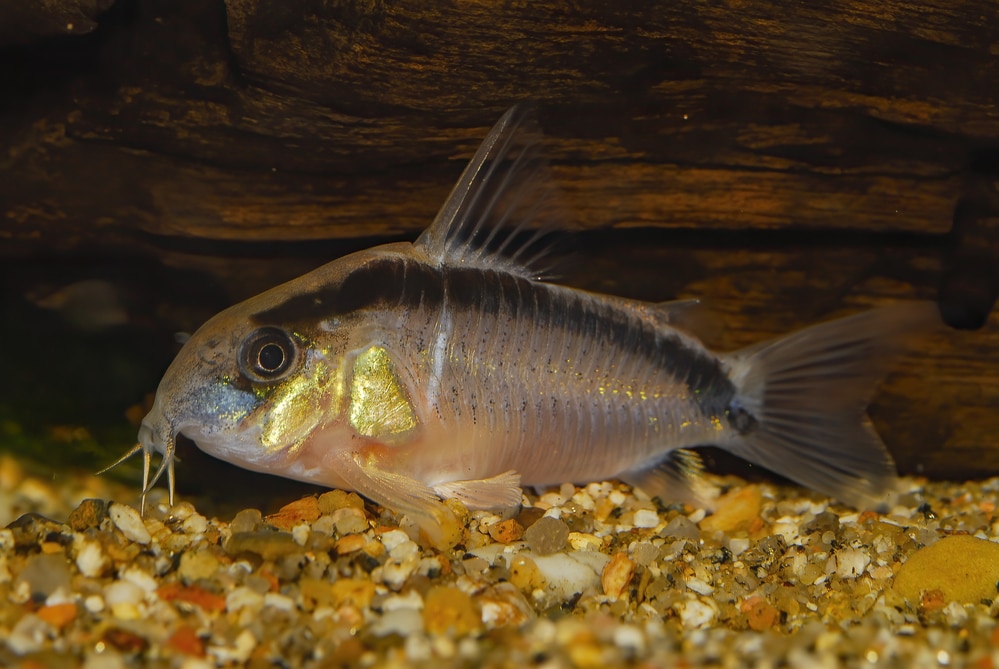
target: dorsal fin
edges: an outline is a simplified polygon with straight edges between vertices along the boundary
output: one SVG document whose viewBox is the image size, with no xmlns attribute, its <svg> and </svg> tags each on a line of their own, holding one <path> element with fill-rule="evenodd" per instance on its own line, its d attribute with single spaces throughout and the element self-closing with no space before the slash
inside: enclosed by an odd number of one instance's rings
<svg viewBox="0 0 999 669">
<path fill-rule="evenodd" d="M 430 227 L 415 242 L 435 264 L 503 270 L 534 279 L 541 278 L 550 268 L 550 236 L 558 228 L 549 217 L 556 201 L 554 184 L 540 150 L 541 134 L 532 105 L 520 104 L 509 109 L 493 127 L 464 171 Z"/>
</svg>

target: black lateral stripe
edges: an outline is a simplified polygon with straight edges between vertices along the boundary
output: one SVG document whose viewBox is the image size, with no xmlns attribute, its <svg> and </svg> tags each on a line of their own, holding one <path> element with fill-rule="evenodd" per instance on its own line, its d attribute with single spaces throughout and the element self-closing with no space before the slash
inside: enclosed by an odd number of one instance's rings
<svg viewBox="0 0 999 669">
<path fill-rule="evenodd" d="M 431 266 L 409 260 L 396 258 L 381 258 L 364 263 L 348 275 L 338 284 L 324 286 L 317 290 L 293 296 L 277 306 L 254 314 L 251 319 L 260 325 L 319 321 L 332 317 L 350 314 L 361 310 L 389 306 L 416 306 L 422 303 L 430 308 L 443 302 L 443 284 L 440 272 Z"/>
</svg>

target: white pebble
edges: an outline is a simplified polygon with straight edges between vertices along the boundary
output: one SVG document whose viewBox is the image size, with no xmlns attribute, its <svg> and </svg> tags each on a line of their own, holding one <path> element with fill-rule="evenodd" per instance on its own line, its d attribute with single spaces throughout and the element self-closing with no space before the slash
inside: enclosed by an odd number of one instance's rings
<svg viewBox="0 0 999 669">
<path fill-rule="evenodd" d="M 120 579 L 131 583 L 142 589 L 145 593 L 150 593 L 156 590 L 159 584 L 149 573 L 136 567 L 126 569 L 120 576 Z"/>
<path fill-rule="evenodd" d="M 417 559 L 409 559 L 401 561 L 390 559 L 381 567 L 381 578 L 382 582 L 394 591 L 400 590 L 410 576 L 415 570 L 418 563 Z"/>
<path fill-rule="evenodd" d="M 146 528 L 140 515 L 134 508 L 117 502 L 112 502 L 109 507 L 109 515 L 115 525 L 128 540 L 144 545 L 150 543 L 151 539 L 151 535 Z"/>
<path fill-rule="evenodd" d="M 206 517 L 198 513 L 193 513 L 183 521 L 182 526 L 184 533 L 190 535 L 202 535 L 207 531 L 209 523 Z"/>
<path fill-rule="evenodd" d="M 599 588 L 601 571 L 610 559 L 606 554 L 593 551 L 578 551 L 570 553 L 557 553 L 549 555 L 537 555 L 528 551 L 523 553 L 533 560 L 545 579 L 548 593 L 561 601 L 568 600 L 577 593 L 583 592 L 589 588 Z"/>
<path fill-rule="evenodd" d="M 837 552 L 834 557 L 835 561 L 834 572 L 842 578 L 851 579 L 856 578 L 863 574 L 870 562 L 870 558 L 864 551 L 853 548 L 846 548 Z"/>
<path fill-rule="evenodd" d="M 404 649 L 407 662 L 411 664 L 427 662 L 432 658 L 432 647 L 428 638 L 424 635 L 413 634 L 407 637 L 404 644 Z"/>
<path fill-rule="evenodd" d="M 291 532 L 293 540 L 300 546 L 304 546 L 308 540 L 311 532 L 310 528 L 308 524 L 302 523 L 293 527 Z"/>
<path fill-rule="evenodd" d="M 729 539 L 728 546 L 729 550 L 733 553 L 734 556 L 738 556 L 748 549 L 751 543 L 748 538 L 740 537 L 734 537 Z"/>
<path fill-rule="evenodd" d="M 963 628 L 969 620 L 969 614 L 966 608 L 958 602 L 952 601 L 945 607 L 943 611 L 947 619 L 949 625 L 954 629 Z"/>
<path fill-rule="evenodd" d="M 209 646 L 207 650 L 209 654 L 215 657 L 219 664 L 230 663 L 243 664 L 248 660 L 250 655 L 257 644 L 257 640 L 249 630 L 244 629 L 235 640 L 232 646 Z"/>
<path fill-rule="evenodd" d="M 98 613 L 104 610 L 105 604 L 103 597 L 99 595 L 89 595 L 84 600 L 84 606 L 88 612 L 94 613 Z"/>
<path fill-rule="evenodd" d="M 691 578 L 686 581 L 686 587 L 696 593 L 702 595 L 711 595 L 714 591 L 714 587 L 701 579 Z"/>
<path fill-rule="evenodd" d="M 634 657 L 644 655 L 646 646 L 645 637 L 641 630 L 633 625 L 621 624 L 614 630 L 613 637 L 613 641 L 615 645 L 628 652 L 628 654 Z"/>
<path fill-rule="evenodd" d="M 380 539 L 385 548 L 390 552 L 396 547 L 403 543 L 411 541 L 408 535 L 403 530 L 395 529 L 380 535 Z"/>
<path fill-rule="evenodd" d="M 7 636 L 5 640 L 7 645 L 15 654 L 20 655 L 39 651 L 46 642 L 48 633 L 51 627 L 35 614 L 30 613 L 21 617 Z"/>
<path fill-rule="evenodd" d="M 274 592 L 269 592 L 264 595 L 264 605 L 267 607 L 283 611 L 293 611 L 296 609 L 296 605 L 293 599 L 285 595 Z"/>
<path fill-rule="evenodd" d="M 627 498 L 624 493 L 619 490 L 613 490 L 608 496 L 609 501 L 615 506 L 620 507 L 624 504 Z"/>
<path fill-rule="evenodd" d="M 410 590 L 403 594 L 394 594 L 385 598 L 382 604 L 382 609 L 387 612 L 403 609 L 423 610 L 424 602 L 418 591 Z"/>
<path fill-rule="evenodd" d="M 226 595 L 226 609 L 231 612 L 235 612 L 244 608 L 248 608 L 255 611 L 262 609 L 264 605 L 264 597 L 259 593 L 246 586 L 240 586 L 235 588 Z"/>
<path fill-rule="evenodd" d="M 423 632 L 423 617 L 421 612 L 413 609 L 399 609 L 387 612 L 369 626 L 369 631 L 376 636 L 384 636 L 395 634 L 405 637 Z"/>
<path fill-rule="evenodd" d="M 703 627 L 711 623 L 717 615 L 717 610 L 707 603 L 697 599 L 693 599 L 683 602 L 679 612 L 682 623 L 685 628 L 691 629 Z"/>
<path fill-rule="evenodd" d="M 107 605 L 112 606 L 123 604 L 130 604 L 135 605 L 142 601 L 145 595 L 143 591 L 140 587 L 129 581 L 120 580 L 111 583 L 104 588 L 104 598 Z"/>
<path fill-rule="evenodd" d="M 77 550 L 76 565 L 81 574 L 89 578 L 95 578 L 100 576 L 109 565 L 110 561 L 100 544 L 96 541 L 92 540 L 82 540 Z"/>
<path fill-rule="evenodd" d="M 647 509 L 639 509 L 634 514 L 634 526 L 638 528 L 653 528 L 657 527 L 660 521 L 658 514 L 655 511 Z"/>
<path fill-rule="evenodd" d="M 707 513 L 706 509 L 697 509 L 687 517 L 692 523 L 698 523 L 706 517 Z"/>
</svg>

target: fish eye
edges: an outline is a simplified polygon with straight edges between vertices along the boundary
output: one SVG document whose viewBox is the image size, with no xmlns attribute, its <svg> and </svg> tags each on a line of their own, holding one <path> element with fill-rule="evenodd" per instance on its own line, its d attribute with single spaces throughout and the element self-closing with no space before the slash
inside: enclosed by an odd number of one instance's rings
<svg viewBox="0 0 999 669">
<path fill-rule="evenodd" d="M 240 367 L 244 375 L 255 381 L 270 381 L 280 378 L 288 372 L 297 356 L 297 348 L 291 337 L 281 329 L 266 326 L 254 332 L 244 342 L 240 357 Z"/>
</svg>

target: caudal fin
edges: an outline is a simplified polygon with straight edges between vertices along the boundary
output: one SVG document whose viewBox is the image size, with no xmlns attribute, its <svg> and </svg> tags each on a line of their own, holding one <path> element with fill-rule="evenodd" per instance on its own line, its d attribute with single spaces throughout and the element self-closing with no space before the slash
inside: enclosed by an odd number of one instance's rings
<svg viewBox="0 0 999 669">
<path fill-rule="evenodd" d="M 725 356 L 738 392 L 733 404 L 735 424 L 740 428 L 724 446 L 735 454 L 795 481 L 858 508 L 872 506 L 883 500 L 884 494 L 894 486 L 896 472 L 892 458 L 866 417 L 866 408 L 877 384 L 903 349 L 901 345 L 908 336 L 922 332 L 941 321 L 935 303 L 911 302 L 874 310 L 807 328 L 785 337 L 763 343 Z"/>
</svg>

